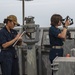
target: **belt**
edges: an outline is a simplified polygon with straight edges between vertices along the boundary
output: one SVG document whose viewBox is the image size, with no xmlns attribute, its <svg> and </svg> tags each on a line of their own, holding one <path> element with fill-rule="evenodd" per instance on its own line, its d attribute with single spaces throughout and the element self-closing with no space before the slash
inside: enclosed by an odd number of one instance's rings
<svg viewBox="0 0 75 75">
<path fill-rule="evenodd" d="M 52 46 L 52 48 L 56 49 L 60 49 L 64 47 L 62 46 Z"/>
<path fill-rule="evenodd" d="M 3 48 L 0 50 L 6 50 L 4 51 L 9 50 L 14 49 L 12 48 Z"/>
<path fill-rule="evenodd" d="M 6 48 L 4 49 L 0 49 L 3 50 L 8 50 L 10 48 Z"/>
</svg>

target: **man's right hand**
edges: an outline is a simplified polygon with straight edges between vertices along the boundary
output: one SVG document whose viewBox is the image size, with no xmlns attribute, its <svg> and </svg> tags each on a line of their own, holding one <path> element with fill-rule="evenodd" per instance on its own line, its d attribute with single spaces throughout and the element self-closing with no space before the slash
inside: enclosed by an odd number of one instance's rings
<svg viewBox="0 0 75 75">
<path fill-rule="evenodd" d="M 65 26 L 69 26 L 70 25 L 70 21 L 68 20 L 65 21 Z"/>
</svg>

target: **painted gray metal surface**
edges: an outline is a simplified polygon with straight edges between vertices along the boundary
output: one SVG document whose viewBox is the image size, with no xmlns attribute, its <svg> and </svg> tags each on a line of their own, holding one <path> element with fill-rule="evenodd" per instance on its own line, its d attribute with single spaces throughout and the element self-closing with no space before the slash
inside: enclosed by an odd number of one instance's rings
<svg viewBox="0 0 75 75">
<path fill-rule="evenodd" d="M 49 51 L 50 51 L 50 47 L 49 46 L 51 45 L 49 44 L 49 36 L 48 36 L 48 30 L 49 28 L 42 28 L 40 29 L 40 33 L 39 33 L 39 42 L 35 44 L 38 46 L 38 61 L 40 62 L 38 64 L 39 67 L 37 68 L 37 71 L 38 73 L 37 73 L 38 75 L 51 75 L 51 65 L 49 60 Z M 72 37 L 73 39 L 68 39 L 64 42 L 64 46 L 63 47 L 64 47 L 64 56 L 66 56 L 67 53 L 70 53 L 70 50 L 75 47 L 74 45 L 75 41 L 74 41 L 74 37 Z M 27 70 L 30 71 L 29 69 L 28 70 L 26 66 L 22 66 L 25 67 L 25 70 L 26 72 L 24 74 L 27 74 Z M 27 65 L 27 62 L 25 61 L 25 63 L 24 63 L 24 58 L 22 63 Z M 73 35 L 74 36 L 74 35 Z M 35 49 L 36 49 L 36 48 Z M 24 54 L 24 53 L 23 53 Z M 24 55 L 23 56 L 24 56 Z M 27 56 L 26 56 L 27 57 Z"/>
<path fill-rule="evenodd" d="M 75 75 L 75 57 L 56 57 L 53 62 L 53 66 L 52 71 L 53 69 L 53 75 Z"/>
<path fill-rule="evenodd" d="M 25 34 L 24 37 L 25 35 L 24 39 L 26 39 L 24 41 L 27 45 L 27 62 L 26 60 L 27 64 L 27 75 L 37 75 L 37 64 L 36 53 L 35 42 L 36 44 L 39 40 L 39 25 L 31 24 L 33 25 L 25 25 L 23 29 L 27 32 L 31 34 L 29 35 L 32 37 L 28 38 Z M 33 35 L 33 33 L 34 33 L 34 34 Z"/>
<path fill-rule="evenodd" d="M 22 75 L 23 75 L 22 66 L 22 50 L 21 46 L 17 46 L 19 47 L 16 49 L 18 49 L 18 53 L 19 63 L 19 74 Z"/>
<path fill-rule="evenodd" d="M 72 48 L 71 51 L 71 55 L 70 53 L 71 57 L 75 57 L 75 48 Z"/>
<path fill-rule="evenodd" d="M 37 65 L 36 58 L 36 54 L 35 45 L 31 45 L 33 46 L 29 46 L 29 48 L 27 50 L 27 75 L 37 75 Z M 31 47 L 31 48 L 30 49 L 30 47 Z"/>
</svg>

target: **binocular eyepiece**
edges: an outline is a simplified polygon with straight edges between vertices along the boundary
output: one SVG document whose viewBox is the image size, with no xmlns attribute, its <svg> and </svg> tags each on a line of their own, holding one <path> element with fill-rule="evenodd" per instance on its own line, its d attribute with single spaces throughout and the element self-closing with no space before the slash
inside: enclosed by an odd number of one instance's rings
<svg viewBox="0 0 75 75">
<path fill-rule="evenodd" d="M 74 24 L 73 23 L 73 19 L 72 19 L 68 16 L 64 19 L 62 19 L 62 24 L 65 25 L 65 21 L 69 20 L 70 21 L 70 25 Z"/>
</svg>

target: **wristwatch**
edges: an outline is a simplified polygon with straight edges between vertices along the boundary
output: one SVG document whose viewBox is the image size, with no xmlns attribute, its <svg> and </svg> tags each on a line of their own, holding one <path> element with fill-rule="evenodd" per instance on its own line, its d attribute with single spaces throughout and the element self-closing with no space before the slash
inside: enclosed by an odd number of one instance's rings
<svg viewBox="0 0 75 75">
<path fill-rule="evenodd" d="M 64 28 L 68 29 L 68 26 L 64 26 Z"/>
</svg>

